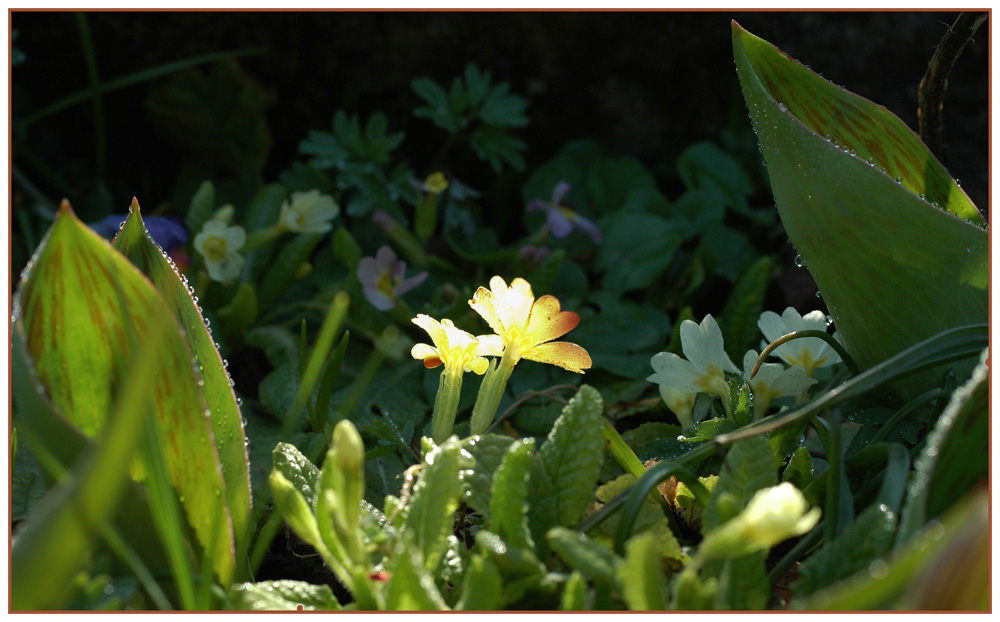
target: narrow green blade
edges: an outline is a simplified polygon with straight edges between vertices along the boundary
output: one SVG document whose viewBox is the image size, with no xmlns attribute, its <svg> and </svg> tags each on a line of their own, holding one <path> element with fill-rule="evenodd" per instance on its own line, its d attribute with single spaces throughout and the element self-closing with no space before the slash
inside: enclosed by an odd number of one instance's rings
<svg viewBox="0 0 1000 622">
<path fill-rule="evenodd" d="M 123 361 L 131 360 L 130 334 L 140 337 L 148 334 L 151 320 L 171 311 L 156 289 L 131 263 L 78 219 L 65 200 L 24 277 L 13 304 L 12 322 L 19 338 L 26 343 L 28 358 L 40 386 L 35 388 L 46 393 L 57 411 L 91 437 L 101 436 L 114 400 L 126 379 L 120 376 Z M 231 581 L 235 560 L 232 526 L 227 506 L 220 502 L 224 484 L 196 363 L 180 327 L 175 322 L 158 357 L 152 388 L 154 407 L 161 437 L 168 440 L 164 450 L 168 468 L 189 521 L 203 547 L 210 549 L 215 571 L 224 585 Z M 133 467 L 133 475 L 142 477 L 142 465 Z"/>
<path fill-rule="evenodd" d="M 203 382 L 201 389 L 210 412 L 216 448 L 222 467 L 227 501 L 237 539 L 248 537 L 251 506 L 249 462 L 241 413 L 224 363 L 190 291 L 171 263 L 151 238 L 142 221 L 138 202 L 133 198 L 128 218 L 113 242 L 113 246 L 122 253 L 149 278 L 165 300 L 185 332 Z"/>
<path fill-rule="evenodd" d="M 820 289 L 846 347 L 864 370 L 932 335 L 952 327 L 986 322 L 988 307 L 988 233 L 979 225 L 983 219 L 964 192 L 910 130 L 890 112 L 825 80 L 733 22 L 733 46 L 739 78 L 764 157 L 782 224 Z M 941 381 L 939 371 L 905 380 L 896 387 L 906 397 Z"/>
</svg>

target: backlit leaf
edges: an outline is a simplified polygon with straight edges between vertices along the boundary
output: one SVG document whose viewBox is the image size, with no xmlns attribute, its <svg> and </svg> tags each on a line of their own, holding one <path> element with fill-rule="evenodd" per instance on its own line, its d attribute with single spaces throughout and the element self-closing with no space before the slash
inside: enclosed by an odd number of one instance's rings
<svg viewBox="0 0 1000 622">
<path fill-rule="evenodd" d="M 64 202 L 14 300 L 12 321 L 25 342 L 28 358 L 42 391 L 46 393 L 57 411 L 70 420 L 87 436 L 96 437 L 102 433 L 115 396 L 125 379 L 119 375 L 123 363 L 132 355 L 129 333 L 139 336 L 147 335 L 152 319 L 171 312 L 167 302 L 135 266 L 81 222 Z M 225 486 L 216 452 L 208 409 L 199 386 L 197 363 L 179 326 L 174 325 L 159 355 L 152 387 L 160 437 L 169 440 L 163 449 L 169 472 L 189 520 L 203 547 L 212 546 L 211 559 L 222 583 L 230 581 L 235 559 L 232 525 L 226 503 L 220 503 Z M 249 490 L 245 490 L 246 508 L 249 512 Z M 233 441 L 242 446 L 242 436 Z"/>
<path fill-rule="evenodd" d="M 957 326 L 985 322 L 988 308 L 988 233 L 977 224 L 983 221 L 971 200 L 909 129 L 886 109 L 825 80 L 733 22 L 733 46 L 741 84 L 766 163 L 780 217 L 786 231 L 822 292 L 842 341 L 863 370 L 943 330 Z M 926 390 L 928 382 L 939 383 L 941 374 L 931 371 L 896 384 L 905 399 Z"/>
</svg>

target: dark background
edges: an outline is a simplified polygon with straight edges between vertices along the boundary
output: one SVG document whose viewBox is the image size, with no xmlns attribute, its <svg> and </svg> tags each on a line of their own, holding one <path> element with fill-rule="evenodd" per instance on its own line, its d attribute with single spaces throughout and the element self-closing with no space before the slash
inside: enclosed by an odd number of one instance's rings
<svg viewBox="0 0 1000 622">
<path fill-rule="evenodd" d="M 429 76 L 447 85 L 471 60 L 529 100 L 530 125 L 516 133 L 528 143 L 526 175 L 571 140 L 591 135 L 621 154 L 634 155 L 661 176 L 666 196 L 676 197 L 669 172 L 678 153 L 693 142 L 717 138 L 725 127 L 750 130 L 733 63 L 730 23 L 732 19 L 838 84 L 887 107 L 916 130 L 917 87 L 936 46 L 957 14 L 917 12 L 713 12 L 322 12 L 97 12 L 88 14 L 99 74 L 104 81 L 149 67 L 210 52 L 261 46 L 267 53 L 239 59 L 240 66 L 262 86 L 270 103 L 267 113 L 271 145 L 262 180 L 271 181 L 297 157 L 297 146 L 310 129 L 328 129 L 336 108 L 367 115 L 381 109 L 389 115 L 391 129 L 406 131 L 406 140 L 396 155 L 417 168 L 436 151 L 444 134 L 427 120 L 413 118 L 411 111 L 420 102 L 408 85 L 414 77 Z M 112 204 L 124 209 L 134 195 L 143 203 L 162 205 L 175 189 L 180 155 L 151 125 L 142 102 L 156 81 L 109 93 L 104 97 L 108 158 L 105 181 Z M 70 12 L 17 12 L 10 19 L 25 61 L 12 69 L 13 114 L 15 119 L 87 86 L 87 73 L 76 17 Z M 944 110 L 949 169 L 985 213 L 988 199 L 988 89 L 989 27 L 985 23 L 952 72 Z M 14 165 L 51 201 L 88 195 L 94 183 L 94 132 L 90 102 L 84 102 L 30 126 L 24 136 L 33 151 L 59 178 L 50 178 L 14 153 Z M 481 181 L 489 184 L 490 170 L 480 165 Z M 166 207 L 182 214 L 183 206 Z"/>
</svg>

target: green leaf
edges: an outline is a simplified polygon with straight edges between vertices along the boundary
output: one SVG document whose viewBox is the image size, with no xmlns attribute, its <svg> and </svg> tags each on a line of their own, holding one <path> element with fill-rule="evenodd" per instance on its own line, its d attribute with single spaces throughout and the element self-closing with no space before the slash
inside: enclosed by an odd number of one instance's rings
<svg viewBox="0 0 1000 622">
<path fill-rule="evenodd" d="M 973 378 L 953 392 L 949 403 L 928 436 L 926 446 L 915 463 L 915 470 L 903 515 L 897 546 L 901 545 L 914 533 L 953 504 L 978 482 L 987 480 L 989 472 L 989 368 L 985 363 L 989 351 L 984 351 L 980 364 L 973 370 Z"/>
<path fill-rule="evenodd" d="M 563 527 L 555 527 L 545 534 L 550 546 L 568 566 L 583 573 L 586 578 L 592 581 L 612 586 L 617 586 L 617 574 L 618 568 L 622 561 L 610 548 L 591 540 L 579 532 Z"/>
<path fill-rule="evenodd" d="M 457 610 L 472 611 L 489 611 L 498 610 L 501 606 L 500 598 L 502 587 L 502 578 L 495 564 L 488 558 L 478 553 L 471 558 L 463 581 L 462 596 L 456 608 Z"/>
<path fill-rule="evenodd" d="M 767 166 L 782 224 L 820 289 L 844 344 L 863 370 L 947 328 L 986 321 L 988 310 L 988 233 L 979 226 L 981 216 L 965 194 L 918 138 L 886 109 L 835 86 L 733 23 L 733 46 L 741 84 Z M 896 384 L 904 399 L 915 397 L 941 374 L 929 371 Z"/>
<path fill-rule="evenodd" d="M 581 611 L 586 610 L 586 599 L 588 588 L 586 579 L 581 572 L 575 570 L 568 576 L 560 602 L 560 610 L 565 611 Z"/>
<path fill-rule="evenodd" d="M 342 610 L 340 605 L 328 585 L 315 585 L 300 581 L 288 580 L 272 580 L 253 583 L 245 583 L 231 587 L 227 594 L 227 604 L 229 609 L 245 611 L 288 610 Z"/>
<path fill-rule="evenodd" d="M 606 221 L 602 221 L 602 229 L 605 233 L 603 242 L 598 251 L 596 266 L 604 275 L 602 283 L 606 290 L 614 292 L 625 292 L 649 286 L 670 264 L 681 242 L 681 233 L 676 225 L 656 215 L 621 211 L 615 214 Z"/>
<path fill-rule="evenodd" d="M 528 498 L 528 485 L 529 471 L 534 444 L 533 438 L 520 441 L 515 441 L 507 451 L 494 476 L 491 500 L 491 515 L 490 528 L 512 546 L 530 549 L 534 548 L 527 522 Z"/>
<path fill-rule="evenodd" d="M 273 302 L 281 292 L 294 282 L 294 275 L 301 265 L 308 260 L 312 252 L 326 234 L 315 233 L 313 234 L 300 234 L 291 240 L 281 249 L 273 260 L 261 279 L 257 294 L 259 308 L 265 308 Z"/>
<path fill-rule="evenodd" d="M 460 473 L 469 468 L 471 462 L 464 454 L 461 444 L 453 440 L 437 447 L 425 457 L 425 464 L 419 480 L 415 486 L 404 533 L 413 543 L 417 551 L 421 553 L 424 565 L 429 570 L 435 569 L 442 558 L 447 547 L 446 539 L 453 531 L 454 515 L 465 486 Z"/>
<path fill-rule="evenodd" d="M 745 271 L 736 283 L 727 300 L 720 317 L 720 327 L 725 337 L 726 350 L 732 360 L 741 363 L 744 355 L 748 349 L 758 349 L 761 337 L 757 323 L 764 308 L 764 302 L 775 260 L 770 256 L 762 256 Z"/>
<path fill-rule="evenodd" d="M 772 453 L 768 442 L 763 437 L 752 437 L 736 443 L 732 446 L 727 454 L 709 503 L 705 509 L 702 521 L 702 533 L 706 534 L 737 515 L 758 490 L 776 485 L 778 481 Z"/>
<path fill-rule="evenodd" d="M 308 506 L 315 510 L 320 478 L 320 469 L 315 465 L 292 444 L 280 442 L 274 448 L 272 455 L 273 465 L 273 470 L 280 472 L 303 496 Z"/>
<path fill-rule="evenodd" d="M 897 521 L 896 515 L 884 505 L 876 503 L 871 505 L 855 517 L 854 521 L 832 541 L 824 543 L 822 547 L 806 559 L 800 567 L 800 579 L 794 586 L 795 594 L 799 596 L 811 594 L 868 566 L 871 562 L 888 553 L 891 548 L 896 531 Z"/>
<path fill-rule="evenodd" d="M 484 436 L 474 437 L 465 441 L 465 448 L 472 456 L 475 461 L 470 474 L 466 475 L 469 487 L 465 503 L 484 516 L 486 520 L 491 520 L 491 501 L 494 475 L 515 440 L 507 436 L 490 434 Z"/>
<path fill-rule="evenodd" d="M 441 109 L 447 108 L 448 102 L 447 94 L 439 84 L 430 78 L 425 77 L 421 78 L 417 78 L 411 81 L 411 87 L 415 93 L 434 107 Z"/>
<path fill-rule="evenodd" d="M 677 158 L 677 171 L 688 190 L 710 190 L 716 196 L 723 198 L 719 202 L 740 212 L 747 212 L 747 198 L 754 191 L 752 180 L 737 159 L 711 142 L 703 141 L 686 148 Z"/>
<path fill-rule="evenodd" d="M 764 564 L 767 554 L 766 550 L 758 552 L 738 558 L 715 562 L 722 566 L 719 576 L 718 588 L 715 594 L 714 608 L 720 610 L 761 610 L 766 607 L 771 590 Z"/>
<path fill-rule="evenodd" d="M 193 235 L 195 235 L 202 230 L 204 223 L 210 219 L 215 209 L 215 198 L 214 185 L 210 180 L 206 180 L 200 185 L 198 189 L 192 197 L 185 219 L 185 223 L 188 231 Z"/>
<path fill-rule="evenodd" d="M 588 504 L 593 501 L 594 491 L 603 460 L 603 437 L 601 420 L 603 404 L 600 394 L 592 387 L 584 384 L 563 410 L 541 448 L 531 477 L 532 503 L 528 514 L 536 543 L 553 525 L 572 526 L 579 520 Z M 540 477 L 536 478 L 536 471 L 540 471 Z"/>
<path fill-rule="evenodd" d="M 793 452 L 788 464 L 782 473 L 782 481 L 791 483 L 801 490 L 803 490 L 812 482 L 814 469 L 812 459 L 806 447 L 800 447 Z"/>
<path fill-rule="evenodd" d="M 97 437 L 103 429 L 114 398 L 124 380 L 120 366 L 133 354 L 127 334 L 146 335 L 154 318 L 174 315 L 172 307 L 134 265 L 77 219 L 65 201 L 15 299 L 13 318 L 16 332 L 23 341 L 40 390 L 46 392 L 56 411 L 69 418 L 86 436 Z M 227 504 L 218 504 L 224 490 L 226 500 L 242 498 L 231 505 L 245 522 L 249 515 L 249 483 L 244 491 L 234 485 L 231 490 L 224 481 L 205 397 L 199 386 L 201 379 L 196 360 L 177 322 L 160 353 L 152 389 L 160 437 L 172 440 L 163 447 L 172 482 L 178 491 L 188 518 L 203 547 L 212 544 L 211 559 L 222 583 L 230 581 L 235 561 L 232 525 Z M 242 431 L 232 442 L 244 452 Z M 225 474 L 238 482 L 245 474 L 234 472 Z M 246 469 L 245 453 L 240 466 L 233 466 L 232 471 Z M 224 389 L 232 396 L 227 378 Z M 237 413 L 235 425 L 243 425 Z M 199 362 L 204 368 L 207 356 Z"/>
<path fill-rule="evenodd" d="M 147 276 L 160 293 L 184 330 L 202 381 L 201 392 L 209 409 L 215 447 L 225 483 L 225 496 L 238 542 L 248 537 L 251 511 L 249 464 L 242 416 L 233 387 L 233 382 L 220 355 L 213 338 L 187 284 L 151 238 L 142 221 L 138 202 L 133 199 L 129 216 L 113 243 L 114 247 L 121 252 Z"/>
<path fill-rule="evenodd" d="M 391 578 L 389 582 L 386 597 L 386 608 L 391 611 L 431 611 L 448 609 L 431 575 L 421 563 L 421 557 L 418 552 L 407 546 L 396 552 L 388 569 Z"/>
<path fill-rule="evenodd" d="M 127 491 L 128 473 L 147 421 L 156 405 L 153 390 L 161 352 L 176 335 L 176 326 L 167 313 L 148 320 L 142 348 L 137 348 L 125 361 L 126 368 L 135 372 L 122 380 L 108 420 L 102 430 L 102 442 L 82 457 L 73 470 L 36 505 L 24 529 L 18 532 L 11 541 L 10 558 L 11 567 L 10 610 L 63 609 L 73 593 L 66 588 L 87 557 L 93 538 L 106 528 L 123 492 Z M 26 372 L 23 357 L 23 334 L 15 327 L 15 367 Z M 62 231 L 54 227 L 47 238 L 55 248 L 60 248 Z M 74 218 L 65 203 L 57 218 L 57 224 Z M 21 414 L 26 417 L 33 416 L 24 399 L 20 398 Z M 35 264 L 39 274 L 44 274 L 47 266 Z M 43 249 L 38 259 L 49 261 Z M 34 387 L 22 385 L 23 390 L 34 392 Z"/>
<path fill-rule="evenodd" d="M 660 611 L 666 609 L 665 579 L 658 535 L 651 532 L 643 532 L 633 537 L 625 544 L 625 560 L 617 569 L 618 577 L 624 599 L 630 610 L 637 611 Z"/>
</svg>

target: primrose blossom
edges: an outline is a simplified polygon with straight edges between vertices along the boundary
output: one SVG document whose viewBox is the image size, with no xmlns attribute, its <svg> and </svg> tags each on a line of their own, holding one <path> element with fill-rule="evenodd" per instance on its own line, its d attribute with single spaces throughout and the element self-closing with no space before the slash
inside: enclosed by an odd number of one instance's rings
<svg viewBox="0 0 1000 622">
<path fill-rule="evenodd" d="M 195 249 L 203 256 L 207 270 L 211 279 L 223 283 L 230 281 L 238 276 L 244 263 L 244 258 L 238 251 L 242 248 L 246 240 L 246 232 L 241 226 L 231 226 L 219 220 L 207 220 L 203 226 L 202 231 L 195 236 L 194 243 Z"/>
<path fill-rule="evenodd" d="M 316 189 L 305 192 L 293 192 L 290 201 L 286 201 L 282 204 L 279 219 L 279 227 L 284 230 L 300 233 L 325 233 L 333 229 L 330 223 L 339 213 L 339 207 L 331 196 L 322 194 Z"/>
<path fill-rule="evenodd" d="M 743 362 L 744 376 L 748 379 L 753 396 L 753 414 L 755 419 L 765 415 L 772 399 L 783 397 L 791 397 L 800 398 L 812 385 L 817 383 L 816 379 L 807 377 L 805 368 L 799 365 L 793 365 L 787 368 L 779 363 L 762 363 L 755 376 L 750 380 L 750 373 L 760 355 L 752 349 L 745 354 Z"/>
<path fill-rule="evenodd" d="M 362 284 L 364 297 L 378 310 L 385 311 L 392 309 L 397 305 L 397 298 L 421 284 L 428 276 L 426 270 L 405 279 L 406 263 L 398 259 L 390 247 L 383 245 L 377 251 L 375 257 L 365 257 L 361 259 L 357 269 L 357 277 Z"/>
<path fill-rule="evenodd" d="M 567 181 L 560 181 L 554 188 L 551 200 L 536 199 L 528 203 L 526 207 L 527 211 L 544 211 L 549 229 L 556 238 L 563 238 L 569 235 L 574 228 L 581 230 L 589 236 L 595 244 L 601 244 L 602 236 L 598 227 L 590 220 L 564 205 L 563 202 L 571 187 Z"/>
<path fill-rule="evenodd" d="M 772 353 L 790 365 L 798 365 L 804 368 L 807 376 L 812 377 L 814 370 L 841 362 L 841 358 L 829 344 L 820 338 L 808 337 L 809 338 L 794 339 L 776 348 Z M 769 343 L 789 333 L 806 330 L 826 331 L 827 327 L 826 316 L 822 311 L 814 310 L 803 316 L 793 307 L 787 307 L 781 315 L 771 311 L 762 312 L 758 322 L 758 326 Z"/>
<path fill-rule="evenodd" d="M 662 352 L 652 356 L 651 363 L 655 373 L 649 376 L 646 380 L 660 384 L 661 397 L 678 418 L 685 429 L 693 427 L 692 411 L 696 394 L 703 393 L 725 398 L 730 394 L 725 373 L 740 374 L 740 370 L 734 365 L 724 350 L 724 343 L 721 330 L 713 316 L 709 313 L 699 324 L 687 319 L 681 324 L 680 333 L 682 350 L 687 359 L 670 352 Z"/>
</svg>

